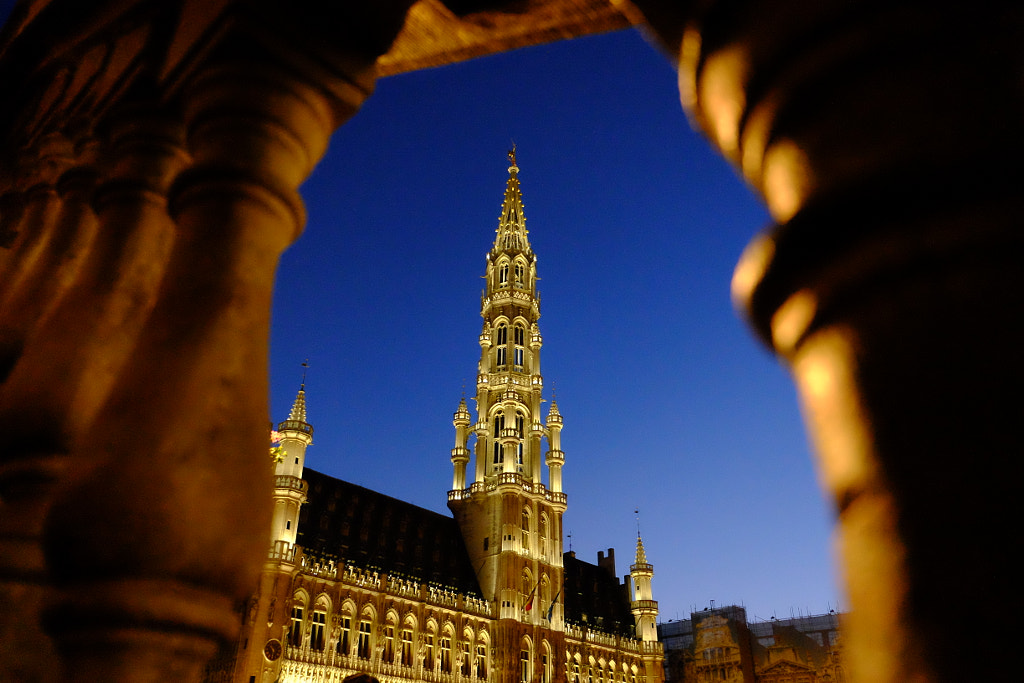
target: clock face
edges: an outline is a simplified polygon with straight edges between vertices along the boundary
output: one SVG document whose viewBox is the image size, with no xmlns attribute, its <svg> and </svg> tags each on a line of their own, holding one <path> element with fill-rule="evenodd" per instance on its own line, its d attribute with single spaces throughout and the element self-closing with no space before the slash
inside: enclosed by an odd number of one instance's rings
<svg viewBox="0 0 1024 683">
<path fill-rule="evenodd" d="M 282 646 L 279 640 L 275 639 L 271 639 L 266 644 L 264 648 L 264 654 L 267 660 L 274 661 L 278 659 L 282 653 Z"/>
</svg>

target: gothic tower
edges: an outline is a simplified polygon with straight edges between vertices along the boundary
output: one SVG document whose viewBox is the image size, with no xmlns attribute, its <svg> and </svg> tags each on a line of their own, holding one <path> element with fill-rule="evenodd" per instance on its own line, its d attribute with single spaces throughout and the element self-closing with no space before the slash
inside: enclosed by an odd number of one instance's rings
<svg viewBox="0 0 1024 683">
<path fill-rule="evenodd" d="M 561 488 L 561 468 L 565 459 L 560 447 L 561 417 L 553 401 L 546 420 L 542 421 L 541 335 L 538 326 L 537 259 L 528 241 L 514 148 L 509 154 L 509 173 L 496 238 L 486 260 L 486 284 L 481 303 L 483 326 L 479 339 L 481 350 L 476 387 L 476 420 L 474 425 L 464 398 L 453 416 L 457 440 L 450 456 L 454 467 L 453 490 L 449 492 L 449 506 L 459 524 L 485 598 L 497 602 L 506 642 L 499 650 L 515 656 L 527 652 L 531 628 L 563 630 L 562 515 L 566 508 L 566 497 Z M 506 668 L 517 671 L 518 662 L 508 662 Z M 475 436 L 471 464 L 469 438 Z M 547 465 L 547 485 L 543 479 L 543 465 Z M 541 449 L 544 438 L 549 446 L 545 454 Z"/>
</svg>

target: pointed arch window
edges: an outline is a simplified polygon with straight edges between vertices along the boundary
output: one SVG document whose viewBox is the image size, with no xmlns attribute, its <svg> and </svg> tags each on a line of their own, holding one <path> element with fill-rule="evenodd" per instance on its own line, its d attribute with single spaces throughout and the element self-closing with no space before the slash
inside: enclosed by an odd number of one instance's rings
<svg viewBox="0 0 1024 683">
<path fill-rule="evenodd" d="M 498 266 L 498 284 L 501 288 L 507 286 L 509 277 L 509 263 L 506 261 L 502 261 Z"/>
<path fill-rule="evenodd" d="M 520 289 L 524 288 L 526 279 L 525 274 L 525 265 L 521 262 L 517 261 L 514 266 L 515 288 Z"/>
<path fill-rule="evenodd" d="M 496 343 L 497 365 L 499 369 L 504 369 L 507 363 L 508 329 L 506 323 L 502 323 L 498 326 L 496 335 L 497 339 Z"/>
<path fill-rule="evenodd" d="M 517 459 L 518 471 L 522 472 L 524 455 L 524 443 L 523 439 L 525 434 L 525 416 L 521 413 L 517 412 L 516 419 L 516 427 L 519 439 L 519 442 L 517 446 Z"/>
<path fill-rule="evenodd" d="M 345 614 L 341 619 L 341 629 L 336 647 L 337 653 L 345 656 L 349 655 L 350 647 L 350 633 L 352 626 L 351 616 Z"/>
<path fill-rule="evenodd" d="M 311 618 L 310 648 L 317 651 L 323 651 L 326 643 L 327 604 L 318 599 Z"/>
<path fill-rule="evenodd" d="M 497 466 L 503 464 L 503 455 L 502 446 L 499 440 L 505 423 L 503 413 L 499 412 L 495 414 L 494 421 L 493 444 L 493 465 Z"/>
<path fill-rule="evenodd" d="M 521 683 L 530 683 L 532 680 L 532 644 L 529 640 L 524 638 L 521 645 L 520 660 L 520 679 Z"/>
<path fill-rule="evenodd" d="M 446 633 L 442 635 L 440 642 L 440 668 L 442 673 L 451 673 L 451 659 L 452 639 L 450 634 Z"/>
<path fill-rule="evenodd" d="M 302 643 L 302 637 L 304 610 L 304 605 L 297 604 L 292 607 L 291 624 L 288 640 L 290 645 L 294 647 L 299 647 Z"/>
<path fill-rule="evenodd" d="M 471 675 L 472 665 L 471 655 L 470 653 L 471 643 L 469 639 L 461 641 L 459 648 L 460 652 L 459 657 L 459 670 L 462 676 L 467 678 Z"/>
<path fill-rule="evenodd" d="M 482 641 L 478 641 L 476 648 L 475 675 L 478 680 L 483 680 L 487 678 L 487 648 L 486 643 Z"/>
<path fill-rule="evenodd" d="M 411 624 L 405 624 L 401 633 L 401 664 L 406 667 L 412 666 L 413 662 L 413 632 Z"/>
<path fill-rule="evenodd" d="M 396 635 L 395 630 L 395 624 L 389 620 L 386 625 L 384 634 L 385 638 L 383 657 L 385 663 L 391 663 L 394 661 L 395 651 L 395 639 Z"/>
<path fill-rule="evenodd" d="M 524 368 L 525 348 L 525 327 L 520 324 L 516 324 L 514 328 L 514 370 L 522 372 Z"/>
<path fill-rule="evenodd" d="M 371 652 L 371 621 L 365 618 L 360 621 L 359 628 L 357 650 L 357 655 L 360 659 L 369 660 Z"/>
<path fill-rule="evenodd" d="M 428 671 L 435 671 L 435 626 L 430 625 L 424 639 L 423 656 L 424 654 L 424 666 Z"/>
</svg>

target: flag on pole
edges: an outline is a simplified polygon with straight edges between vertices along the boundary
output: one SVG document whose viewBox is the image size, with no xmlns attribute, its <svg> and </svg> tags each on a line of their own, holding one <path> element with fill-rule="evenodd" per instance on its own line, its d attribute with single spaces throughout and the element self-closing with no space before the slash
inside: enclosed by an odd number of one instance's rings
<svg viewBox="0 0 1024 683">
<path fill-rule="evenodd" d="M 531 611 L 534 597 L 537 587 L 540 584 L 535 584 L 529 595 L 527 602 L 525 606 L 525 611 Z"/>
<path fill-rule="evenodd" d="M 549 623 L 552 619 L 553 611 L 554 607 L 561 592 L 561 587 L 556 594 L 549 607 L 546 618 Z"/>
</svg>

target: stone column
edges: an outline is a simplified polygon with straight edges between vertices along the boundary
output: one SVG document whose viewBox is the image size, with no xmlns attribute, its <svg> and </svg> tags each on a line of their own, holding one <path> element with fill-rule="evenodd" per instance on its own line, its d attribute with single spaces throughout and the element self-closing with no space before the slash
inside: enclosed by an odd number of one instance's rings
<svg viewBox="0 0 1024 683">
<path fill-rule="evenodd" d="M 736 272 L 733 291 L 756 329 L 789 365 L 796 380 L 825 484 L 836 502 L 841 561 L 852 612 L 846 624 L 847 650 L 856 681 L 880 682 L 997 680 L 1018 669 L 1011 657 L 981 656 L 963 641 L 965 618 L 987 653 L 1014 652 L 1019 569 L 1012 557 L 1023 515 L 1015 499 L 1024 448 L 1024 295 L 1020 265 L 1024 135 L 1024 58 L 1020 49 L 1024 9 L 1006 4 L 809 1 L 675 3 L 639 1 L 678 66 L 682 99 L 693 119 L 762 194 L 779 225 L 749 247 Z"/>
<path fill-rule="evenodd" d="M 297 189 L 324 151 L 332 131 L 360 105 L 373 84 L 369 77 L 327 88 L 305 80 L 256 45 L 241 40 L 196 73 L 181 96 L 192 163 L 174 182 L 168 207 L 178 231 L 153 308 L 104 405 L 77 444 L 69 462 L 69 487 L 55 501 L 46 529 L 47 561 L 59 591 L 45 621 L 66 661 L 69 680 L 190 680 L 219 644 L 235 637 L 240 622 L 233 607 L 252 592 L 269 543 L 270 467 L 265 429 L 267 346 L 271 292 L 278 255 L 300 233 L 305 213 Z"/>
</svg>

